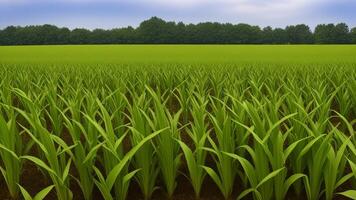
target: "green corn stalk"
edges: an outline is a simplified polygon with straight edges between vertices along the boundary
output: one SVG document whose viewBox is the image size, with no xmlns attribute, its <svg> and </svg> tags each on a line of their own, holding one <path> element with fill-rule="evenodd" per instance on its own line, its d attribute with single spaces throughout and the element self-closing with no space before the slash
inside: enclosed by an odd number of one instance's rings
<svg viewBox="0 0 356 200">
<path fill-rule="evenodd" d="M 356 180 L 356 143 L 352 140 L 355 140 L 355 131 L 353 127 L 356 123 L 356 119 L 351 122 L 350 122 L 343 116 L 341 114 L 337 113 L 338 115 L 342 120 L 345 124 L 350 135 L 348 137 L 344 135 L 339 131 L 335 128 L 337 134 L 341 137 L 339 138 L 343 137 L 342 141 L 347 144 L 350 155 L 348 159 L 347 157 L 348 163 L 351 169 L 351 173 L 350 174 L 353 178 L 353 184 L 355 184 Z M 356 190 L 348 190 L 337 194 L 347 197 L 351 199 L 356 199 Z M 352 142 L 349 142 L 349 138 L 350 140 Z M 343 179 L 347 179 L 345 178 L 343 177 Z M 346 174 L 345 177 L 347 176 Z"/>
<path fill-rule="evenodd" d="M 235 154 L 227 153 L 224 152 L 224 154 L 234 159 L 238 160 L 241 165 L 243 168 L 245 173 L 248 178 L 250 185 L 251 183 L 251 188 L 245 190 L 241 192 L 239 196 L 237 198 L 238 200 L 243 198 L 250 193 L 253 193 L 254 197 L 254 199 L 261 200 L 263 200 L 267 198 L 263 196 L 259 190 L 259 188 L 269 181 L 271 180 L 284 170 L 286 168 L 282 168 L 274 171 L 270 173 L 261 180 L 259 182 L 255 174 L 257 171 L 250 162 L 246 159 L 242 157 Z M 288 183 L 285 185 L 279 187 L 283 187 L 286 190 L 288 190 Z"/>
<path fill-rule="evenodd" d="M 74 100 L 66 103 L 72 117 L 71 119 L 66 116 L 62 111 L 59 111 L 63 117 L 64 123 L 72 139 L 76 145 L 72 150 L 73 154 L 73 162 L 76 168 L 80 178 L 73 177 L 77 182 L 81 189 L 85 200 L 91 200 L 94 186 L 94 181 L 92 177 L 93 170 L 92 166 L 94 165 L 95 161 L 96 154 L 98 150 L 102 145 L 102 143 L 96 144 L 97 138 L 98 137 L 92 138 L 89 137 L 93 134 L 88 134 L 88 130 L 86 130 L 80 122 L 80 117 L 79 108 L 80 102 Z M 84 141 L 80 138 L 85 137 Z"/>
<path fill-rule="evenodd" d="M 216 138 L 216 142 L 209 136 L 207 136 L 209 142 L 212 148 L 205 148 L 203 149 L 211 153 L 214 158 L 217 169 L 216 171 L 208 166 L 203 166 L 204 169 L 210 177 L 211 177 L 222 193 L 225 199 L 230 198 L 236 174 L 234 160 L 230 157 L 222 153 L 223 152 L 234 153 L 235 149 L 235 136 L 234 129 L 235 127 L 233 122 L 228 114 L 228 110 L 227 105 L 225 101 L 215 100 L 216 102 L 211 98 L 210 102 L 212 103 L 213 111 L 214 115 L 210 113 L 210 117 L 214 128 L 212 130 L 215 134 Z"/>
<path fill-rule="evenodd" d="M 351 178 L 352 178 L 352 173 L 346 174 L 345 176 L 345 170 L 346 160 L 345 155 L 346 149 L 349 144 L 350 140 L 349 138 L 344 138 L 343 133 L 339 131 L 338 131 L 335 126 L 332 132 L 333 133 L 328 133 L 330 134 L 334 133 L 335 134 L 340 136 L 338 137 L 342 140 L 342 144 L 338 149 L 334 149 L 332 146 L 327 154 L 326 166 L 324 172 L 325 195 L 325 199 L 329 200 L 333 199 L 334 195 L 334 191 L 340 186 Z"/>
<path fill-rule="evenodd" d="M 94 180 L 96 185 L 100 191 L 102 195 L 105 200 L 111 200 L 116 199 L 123 200 L 126 198 L 126 194 L 124 195 L 120 195 L 115 198 L 112 196 L 111 191 L 114 187 L 115 183 L 119 182 L 123 185 L 127 185 L 130 180 L 140 169 L 137 169 L 131 172 L 127 173 L 121 177 L 120 175 L 125 168 L 125 167 L 138 150 L 145 144 L 164 131 L 164 129 L 162 129 L 151 134 L 141 140 L 136 146 L 132 147 L 132 149 L 123 156 L 121 160 L 116 164 L 108 174 L 106 178 L 105 179 L 102 173 L 101 173 L 99 169 L 94 166 L 94 171 L 95 171 L 98 178 L 98 180 Z M 119 143 L 123 140 L 118 140 Z"/>
<path fill-rule="evenodd" d="M 54 82 L 53 85 L 49 86 L 50 87 L 43 89 L 48 93 L 44 96 L 48 97 L 46 99 L 48 103 L 48 112 L 46 109 L 46 112 L 52 127 L 51 128 L 53 133 L 59 136 L 61 136 L 63 127 L 63 121 L 61 113 L 58 111 L 62 110 L 62 103 L 59 98 L 58 96 L 59 96 L 57 89 L 57 82 Z"/>
<path fill-rule="evenodd" d="M 163 129 L 169 126 L 169 129 L 165 129 L 156 139 L 155 144 L 156 153 L 159 161 L 159 164 L 165 185 L 167 193 L 169 198 L 171 198 L 176 187 L 176 178 L 178 170 L 180 163 L 179 144 L 175 140 L 180 138 L 178 126 L 178 121 L 182 110 L 179 110 L 175 115 L 171 115 L 168 110 L 165 106 L 165 103 L 162 103 L 159 95 L 149 87 L 146 87 L 146 89 L 151 95 L 154 103 L 153 110 L 151 110 L 150 116 L 146 114 L 146 119 L 149 123 L 152 129 L 155 131 Z"/>
<path fill-rule="evenodd" d="M 37 157 L 28 155 L 22 156 L 19 158 L 22 159 L 29 160 L 46 171 L 50 177 L 55 187 L 57 193 L 58 199 L 65 200 L 72 199 L 72 193 L 69 188 L 69 172 L 73 155 L 71 149 L 76 145 L 69 146 L 60 138 L 46 130 L 46 128 L 42 125 L 40 117 L 40 111 L 24 93 L 18 90 L 17 93 L 27 104 L 30 109 L 30 114 L 22 110 L 15 108 L 16 111 L 23 116 L 34 130 L 36 130 L 36 136 L 28 129 L 24 126 L 20 125 L 37 145 L 42 152 L 47 163 Z"/>
<path fill-rule="evenodd" d="M 15 200 L 18 196 L 19 190 L 17 184 L 20 180 L 20 177 L 22 169 L 22 162 L 19 158 L 22 154 L 23 149 L 22 140 L 21 136 L 16 126 L 16 116 L 13 109 L 9 108 L 9 115 L 6 117 L 10 120 L 7 122 L 0 112 L 0 157 L 1 163 L 0 168 L 2 175 L 4 178 L 11 197 Z"/>
<path fill-rule="evenodd" d="M 320 198 L 321 194 L 321 190 L 323 179 L 323 173 L 325 169 L 326 164 L 327 156 L 325 156 L 330 150 L 330 141 L 331 135 L 320 135 L 320 136 L 312 140 L 303 148 L 298 157 L 298 161 L 304 157 L 306 157 L 308 161 L 307 164 L 308 174 L 307 178 L 304 179 L 304 183 L 307 196 L 308 200 L 316 200 Z"/>
<path fill-rule="evenodd" d="M 190 101 L 190 97 L 193 93 L 195 85 L 190 85 L 186 80 L 182 82 L 175 90 L 177 94 L 174 93 L 174 94 L 176 98 L 179 102 L 179 104 L 182 110 L 183 123 L 186 124 L 188 123 L 190 111 L 189 107 Z"/>
<path fill-rule="evenodd" d="M 135 177 L 140 187 L 145 199 L 150 199 L 152 195 L 156 188 L 155 184 L 159 171 L 158 162 L 157 158 L 153 144 L 148 142 L 141 147 L 135 154 L 132 162 L 135 169 L 141 169 L 136 173 Z M 135 146 L 141 142 L 143 138 L 147 136 L 152 132 L 151 128 L 147 122 L 145 116 L 145 112 L 147 112 L 149 103 L 149 99 L 145 97 L 145 93 L 139 96 L 133 92 L 131 94 L 134 98 L 131 106 L 128 101 L 129 116 L 128 117 L 130 121 L 131 125 L 131 132 L 130 136 L 132 146 Z"/>
<path fill-rule="evenodd" d="M 266 156 L 265 146 L 260 144 L 258 141 L 261 140 L 266 141 L 270 136 L 268 128 L 268 120 L 270 120 L 266 114 L 260 114 L 261 110 L 264 111 L 265 105 L 260 102 L 256 99 L 254 99 L 254 105 L 248 102 L 244 102 L 243 106 L 247 113 L 253 125 L 255 135 L 252 135 L 255 141 L 252 147 L 255 151 L 255 155 L 256 159 L 254 158 L 255 166 L 259 168 L 258 171 L 259 172 L 257 175 L 259 180 L 261 180 L 265 177 L 270 173 L 270 168 L 269 163 L 268 156 Z M 260 189 L 262 193 L 266 199 L 270 199 L 273 194 L 273 190 L 267 185 L 262 185 Z M 251 131 L 248 132 L 252 133 Z"/>
<path fill-rule="evenodd" d="M 100 109 L 100 113 L 102 121 L 104 128 L 96 120 L 85 114 L 84 115 L 95 128 L 103 139 L 102 143 L 104 144 L 102 149 L 103 153 L 101 162 L 105 170 L 105 174 L 109 174 L 114 167 L 121 161 L 124 155 L 122 142 L 128 133 L 116 133 L 117 128 L 114 127 L 112 120 L 114 115 L 110 116 L 106 108 L 102 104 L 98 98 L 96 101 Z M 129 184 L 129 180 L 125 181 L 126 182 L 120 181 L 115 181 L 113 187 L 114 185 L 114 190 L 116 198 L 121 199 L 125 199 L 126 197 Z M 127 173 L 128 169 L 128 165 L 123 165 L 124 169 L 120 169 L 121 174 L 118 174 L 118 180 L 122 180 Z M 95 168 L 94 168 L 95 172 L 99 171 Z M 117 137 L 118 134 L 121 137 Z"/>
<path fill-rule="evenodd" d="M 192 107 L 190 111 L 192 113 L 193 121 L 190 127 L 186 129 L 188 134 L 193 142 L 194 146 L 194 150 L 192 150 L 182 141 L 178 141 L 184 154 L 188 169 L 190 181 L 193 187 L 195 194 L 196 199 L 199 199 L 202 185 L 206 174 L 204 169 L 201 167 L 205 165 L 206 155 L 206 151 L 203 149 L 206 145 L 206 139 L 210 132 L 205 121 L 207 116 L 206 111 L 206 106 L 208 101 L 204 99 L 204 96 L 195 93 L 195 97 L 191 99 L 192 103 Z"/>
<path fill-rule="evenodd" d="M 349 190 L 342 192 L 338 193 L 338 194 L 355 200 L 356 198 L 356 190 Z M 355 180 L 356 178 L 356 163 L 355 163 L 350 160 L 348 160 L 350 166 L 352 171 L 351 176 L 352 174 Z M 355 150 L 356 150 L 356 149 L 352 149 Z"/>
<path fill-rule="evenodd" d="M 254 149 L 247 145 L 240 146 L 245 149 L 246 149 L 252 159 L 252 163 L 246 159 L 236 154 L 226 154 L 228 155 L 239 161 L 239 162 L 243 168 L 251 187 L 240 194 L 238 198 L 242 198 L 251 192 L 253 193 L 255 199 L 272 199 L 272 195 L 271 191 L 274 191 L 274 195 L 273 199 L 283 200 L 284 199 L 291 185 L 301 178 L 305 177 L 305 175 L 300 173 L 294 174 L 287 178 L 286 167 L 288 158 L 295 149 L 304 139 L 302 139 L 291 144 L 286 148 L 283 147 L 288 134 L 293 129 L 289 129 L 284 135 L 277 129 L 279 125 L 288 119 L 294 116 L 295 114 L 286 116 L 275 123 L 270 125 L 270 128 L 266 131 L 266 135 L 262 138 L 259 137 L 252 128 L 238 122 L 237 123 L 246 129 L 252 135 L 255 142 Z M 260 184 L 260 182 L 265 182 L 266 176 L 273 181 L 273 185 L 268 185 Z M 261 164 L 261 161 L 265 161 L 268 163 Z M 266 168 L 262 167 L 264 166 L 269 166 Z M 271 167 L 273 171 L 269 170 Z"/>
<path fill-rule="evenodd" d="M 25 200 L 41 200 L 45 199 L 45 198 L 51 191 L 54 187 L 53 185 L 47 187 L 43 189 L 39 192 L 33 197 L 31 197 L 31 196 L 27 191 L 27 190 L 20 185 L 18 185 L 22 194 L 22 195 L 24 199 Z"/>
</svg>

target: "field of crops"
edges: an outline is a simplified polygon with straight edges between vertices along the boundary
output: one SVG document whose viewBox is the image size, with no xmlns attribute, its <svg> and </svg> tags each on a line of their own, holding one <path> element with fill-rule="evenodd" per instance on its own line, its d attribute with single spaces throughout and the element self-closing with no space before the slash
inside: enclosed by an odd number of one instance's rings
<svg viewBox="0 0 356 200">
<path fill-rule="evenodd" d="M 27 200 L 56 199 L 63 200 L 78 199 L 91 200 L 178 199 L 203 199 L 207 200 L 230 199 L 245 199 L 262 200 L 305 199 L 309 200 L 356 199 L 356 46 L 215 46 L 169 46 L 57 46 L 47 47 L 0 47 L 0 199 L 23 199 Z M 133 57 L 135 51 L 129 48 L 137 48 L 138 58 Z"/>
</svg>

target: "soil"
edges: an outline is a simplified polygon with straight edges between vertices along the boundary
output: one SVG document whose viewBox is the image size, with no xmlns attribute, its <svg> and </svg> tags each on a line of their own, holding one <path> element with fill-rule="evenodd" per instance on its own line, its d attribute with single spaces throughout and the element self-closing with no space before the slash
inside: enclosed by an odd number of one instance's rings
<svg viewBox="0 0 356 200">
<path fill-rule="evenodd" d="M 30 162 L 26 162 L 21 179 L 21 184 L 31 195 L 35 195 L 37 193 L 42 189 L 51 184 L 50 179 L 43 174 L 35 165 Z M 177 187 L 174 194 L 173 198 L 169 200 L 195 200 L 194 191 L 186 177 L 180 174 L 177 178 Z M 220 192 L 213 182 L 209 177 L 206 177 L 206 180 L 203 185 L 202 189 L 201 200 L 217 200 L 224 199 L 220 193 Z M 142 200 L 144 199 L 136 181 L 132 181 L 130 186 L 128 195 L 126 200 Z M 0 180 L 0 200 L 11 200 L 5 182 L 2 177 Z M 75 181 L 71 181 L 71 189 L 73 193 L 75 200 L 84 200 L 80 188 Z M 165 193 L 163 188 L 158 188 L 154 193 L 151 200 L 160 200 L 169 199 Z M 100 193 L 97 189 L 94 189 L 93 195 L 94 195 L 93 199 L 98 200 L 102 200 Z M 53 189 L 52 192 L 45 198 L 48 200 L 53 200 L 57 198 Z"/>
<path fill-rule="evenodd" d="M 36 194 L 42 189 L 51 184 L 48 177 L 45 176 L 35 165 L 30 162 L 27 162 L 24 167 L 23 173 L 21 179 L 21 185 L 32 195 Z M 173 196 L 171 199 L 169 199 L 164 191 L 164 188 L 160 188 L 155 191 L 152 197 L 152 200 L 195 200 L 194 192 L 187 178 L 180 174 L 177 178 L 177 187 Z M 200 200 L 225 200 L 213 181 L 207 176 L 206 177 L 202 189 L 201 196 Z M 128 193 L 127 200 L 144 200 L 144 199 L 136 181 L 132 181 Z M 0 177 L 0 200 L 12 200 L 9 195 L 4 179 Z M 75 181 L 71 181 L 71 189 L 74 196 L 74 200 L 84 200 L 80 188 Z M 98 190 L 94 188 L 93 195 L 93 199 L 96 200 L 103 200 L 103 199 Z M 235 189 L 243 188 L 240 185 L 236 184 L 231 199 L 236 199 L 238 192 L 242 192 Z M 296 197 L 293 191 L 290 191 L 287 196 L 287 200 L 299 200 L 300 198 Z M 55 200 L 56 198 L 55 192 L 53 189 L 46 198 L 46 200 Z M 348 199 L 339 195 L 334 198 L 337 200 L 344 200 Z M 253 198 L 245 197 L 246 200 L 252 199 Z"/>
</svg>

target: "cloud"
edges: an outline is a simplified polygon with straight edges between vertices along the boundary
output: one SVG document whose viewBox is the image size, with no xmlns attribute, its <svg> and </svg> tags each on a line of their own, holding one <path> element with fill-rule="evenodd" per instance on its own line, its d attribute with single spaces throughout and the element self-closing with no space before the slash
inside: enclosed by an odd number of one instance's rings
<svg viewBox="0 0 356 200">
<path fill-rule="evenodd" d="M 178 21 L 182 21 L 188 23 L 195 23 L 203 21 L 212 21 L 238 23 L 243 22 L 263 26 L 271 25 L 275 27 L 283 27 L 289 24 L 305 23 L 313 26 L 318 23 L 327 23 L 331 21 L 344 21 L 350 23 L 355 23 L 356 13 L 352 12 L 356 7 L 355 0 L 0 0 L 0 24 L 9 25 L 15 23 L 19 24 L 46 23 L 52 23 L 75 27 L 76 26 L 83 26 L 100 27 L 105 25 L 105 27 L 115 27 L 118 25 L 132 25 L 137 26 L 142 20 L 153 16 L 157 16 L 167 20 Z"/>
<path fill-rule="evenodd" d="M 131 4 L 151 6 L 153 7 L 158 6 L 169 8 L 181 9 L 184 8 L 196 8 L 208 6 L 213 6 L 220 9 L 229 10 L 244 13 L 274 12 L 273 11 L 283 12 L 294 11 L 298 9 L 307 7 L 307 6 L 322 2 L 330 1 L 332 0 L 0 0 L 0 4 L 5 4 L 9 5 L 14 4 L 22 4 L 49 3 L 86 4 L 90 3 L 103 4 L 107 3 L 120 4 Z M 342 1 L 350 1 L 348 0 L 339 0 Z"/>
<path fill-rule="evenodd" d="M 249 17 L 274 18 L 285 17 L 290 17 L 296 15 L 302 14 L 309 11 L 321 4 L 331 0 L 222 0 L 218 1 L 214 0 L 153 0 L 135 0 L 141 3 L 150 4 L 152 5 L 155 4 L 158 6 L 164 6 L 170 8 L 198 8 L 201 6 L 207 6 L 215 8 L 215 10 L 222 12 L 228 15 L 232 15 L 241 16 L 247 15 Z"/>
</svg>

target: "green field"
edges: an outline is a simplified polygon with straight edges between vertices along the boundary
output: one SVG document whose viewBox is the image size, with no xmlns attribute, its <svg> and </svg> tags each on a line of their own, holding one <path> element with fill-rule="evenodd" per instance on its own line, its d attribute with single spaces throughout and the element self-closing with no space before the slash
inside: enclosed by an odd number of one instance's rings
<svg viewBox="0 0 356 200">
<path fill-rule="evenodd" d="M 82 46 L 11 46 L 0 47 L 0 63 L 6 63 L 10 64 L 14 63 L 29 64 L 33 63 L 42 64 L 134 64 L 138 63 L 153 64 L 161 63 L 206 64 L 243 64 L 260 63 L 264 64 L 287 63 L 314 63 L 330 64 L 335 63 L 356 63 L 356 45 L 258 45 L 98 45 L 88 45 Z"/>
<path fill-rule="evenodd" d="M 262 200 L 305 199 L 309 200 L 356 199 L 356 46 L 172 46 L 138 46 L 34 46 L 0 47 L 0 199 L 12 199 L 107 200 L 166 199 L 173 200 L 218 200 L 245 199 Z"/>
</svg>

